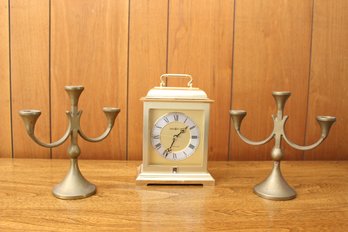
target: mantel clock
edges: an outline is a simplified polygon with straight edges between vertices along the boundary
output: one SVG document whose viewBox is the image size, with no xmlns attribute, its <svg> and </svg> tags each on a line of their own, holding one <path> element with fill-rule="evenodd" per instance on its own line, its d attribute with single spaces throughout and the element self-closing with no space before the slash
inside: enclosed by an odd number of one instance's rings
<svg viewBox="0 0 348 232">
<path fill-rule="evenodd" d="M 161 82 L 159 87 L 154 87 L 141 99 L 144 103 L 143 114 L 143 163 L 138 169 L 138 175 L 136 181 L 137 185 L 158 184 L 193 184 L 214 185 L 215 181 L 209 173 L 207 169 L 208 151 L 208 136 L 210 109 L 210 105 L 213 101 L 209 99 L 204 91 L 197 88 L 192 87 L 192 79 L 191 75 L 185 74 L 165 74 L 161 76 Z M 174 78 L 188 78 L 188 87 L 167 87 L 165 79 Z"/>
</svg>

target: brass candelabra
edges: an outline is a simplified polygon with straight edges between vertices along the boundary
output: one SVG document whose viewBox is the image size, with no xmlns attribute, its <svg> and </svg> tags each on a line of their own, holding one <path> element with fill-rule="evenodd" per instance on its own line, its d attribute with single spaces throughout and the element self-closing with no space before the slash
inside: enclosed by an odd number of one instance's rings
<svg viewBox="0 0 348 232">
<path fill-rule="evenodd" d="M 67 152 L 71 161 L 69 170 L 63 181 L 53 188 L 53 195 L 61 199 L 76 199 L 88 197 L 96 193 L 96 186 L 84 178 L 80 171 L 78 164 L 78 158 L 80 154 L 80 150 L 77 139 L 79 135 L 88 142 L 98 142 L 106 138 L 112 129 L 116 118 L 120 110 L 119 108 L 105 107 L 103 109 L 108 123 L 107 128 L 103 134 L 96 138 L 90 138 L 83 133 L 80 126 L 80 119 L 82 112 L 78 110 L 78 103 L 80 95 L 85 88 L 82 86 L 65 86 L 65 89 L 70 98 L 71 106 L 71 110 L 66 112 L 68 119 L 68 127 L 62 138 L 55 142 L 51 143 L 43 143 L 34 135 L 35 125 L 42 111 L 37 110 L 21 110 L 19 113 L 24 122 L 27 133 L 36 143 L 44 147 L 51 148 L 56 147 L 62 144 L 70 137 L 71 139 L 71 143 L 68 148 Z"/>
<path fill-rule="evenodd" d="M 272 116 L 274 123 L 274 128 L 269 137 L 262 141 L 252 141 L 242 135 L 240 130 L 242 119 L 248 114 L 243 110 L 231 110 L 230 114 L 232 118 L 236 132 L 243 141 L 251 145 L 260 145 L 265 144 L 275 137 L 275 144 L 271 152 L 271 156 L 274 161 L 272 172 L 264 181 L 254 187 L 254 192 L 261 197 L 272 200 L 289 200 L 296 197 L 296 193 L 287 183 L 282 175 L 280 168 L 280 162 L 285 154 L 281 146 L 282 138 L 292 147 L 299 150 L 309 150 L 314 148 L 321 144 L 325 140 L 329 133 L 331 127 L 336 120 L 336 118 L 331 116 L 317 116 L 317 121 L 321 128 L 321 137 L 316 143 L 306 146 L 300 146 L 290 141 L 287 137 L 284 130 L 288 116 L 283 116 L 283 112 L 286 101 L 291 94 L 290 92 L 286 91 L 274 92 L 272 94 L 276 102 L 277 108 L 277 114 Z"/>
</svg>

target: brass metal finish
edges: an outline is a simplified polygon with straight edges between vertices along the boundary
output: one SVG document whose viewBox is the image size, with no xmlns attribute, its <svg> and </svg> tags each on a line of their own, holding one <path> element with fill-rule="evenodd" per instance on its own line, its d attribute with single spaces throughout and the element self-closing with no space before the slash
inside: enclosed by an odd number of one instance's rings
<svg viewBox="0 0 348 232">
<path fill-rule="evenodd" d="M 154 171 L 155 172 L 144 172 L 143 168 L 143 164 L 137 168 L 138 175 L 136 179 L 136 186 L 146 186 L 149 184 L 174 184 L 178 185 L 179 184 L 192 185 L 215 186 L 215 181 L 209 172 L 194 172 L 182 173 L 178 172 L 178 168 L 172 168 L 173 172 L 164 172 L 162 173 Z"/>
<path fill-rule="evenodd" d="M 270 175 L 262 182 L 254 187 L 254 192 L 261 197 L 272 200 L 289 200 L 296 197 L 296 193 L 288 184 L 283 177 L 280 168 L 280 162 L 284 155 L 281 145 L 282 138 L 293 148 L 301 150 L 309 150 L 314 148 L 321 144 L 325 140 L 329 133 L 331 127 L 336 120 L 336 118 L 331 116 L 317 116 L 317 120 L 321 128 L 321 137 L 316 143 L 306 146 L 300 146 L 290 141 L 286 136 L 284 129 L 288 116 L 283 116 L 283 111 L 287 100 L 291 93 L 287 91 L 283 91 L 281 92 L 273 92 L 272 94 L 276 102 L 277 108 L 277 114 L 272 116 L 274 123 L 274 128 L 269 137 L 262 141 L 251 141 L 240 133 L 240 128 L 243 118 L 247 115 L 246 111 L 240 110 L 231 110 L 230 112 L 234 125 L 235 130 L 241 139 L 245 142 L 252 145 L 261 145 L 267 143 L 273 138 L 275 138 L 275 144 L 271 152 L 271 156 L 274 161 L 273 169 Z"/>
<path fill-rule="evenodd" d="M 185 74 L 163 74 L 160 78 L 161 82 L 159 86 L 150 89 L 145 97 L 140 99 L 144 101 L 143 116 L 143 163 L 138 169 L 138 174 L 136 180 L 136 185 L 161 184 L 190 184 L 215 185 L 215 180 L 207 170 L 208 154 L 208 135 L 210 111 L 210 104 L 213 102 L 204 91 L 198 88 L 192 87 L 192 79 L 191 75 Z M 152 138 L 152 129 L 158 120 L 164 116 L 172 113 L 175 112 L 181 115 L 185 115 L 192 120 L 199 130 L 199 143 L 194 146 L 195 148 L 192 154 L 183 152 L 187 158 L 182 159 L 176 158 L 169 159 L 165 158 L 153 147 Z M 164 78 L 190 78 L 186 87 L 168 87 Z M 172 136 L 168 145 L 173 143 Z M 160 148 L 162 145 L 159 138 Z M 183 147 L 177 151 L 181 152 Z M 167 150 L 171 147 L 167 146 Z M 187 143 L 186 147 L 190 146 Z"/>
<path fill-rule="evenodd" d="M 188 78 L 190 79 L 188 83 L 187 84 L 188 87 L 192 88 L 192 76 L 189 74 L 162 74 L 160 77 L 161 83 L 160 81 L 160 86 L 162 87 L 167 86 L 166 83 L 166 81 L 162 78 L 166 77 L 165 78 L 169 77 L 184 78 Z"/>
<path fill-rule="evenodd" d="M 38 144 L 45 147 L 50 148 L 56 147 L 64 143 L 70 136 L 71 140 L 71 143 L 67 151 L 71 161 L 70 168 L 64 180 L 53 188 L 53 195 L 61 199 L 74 199 L 85 198 L 96 193 L 96 186 L 85 179 L 79 169 L 78 162 L 78 158 L 80 154 L 80 149 L 77 142 L 78 134 L 84 139 L 90 142 L 98 142 L 106 138 L 112 129 L 116 118 L 120 110 L 119 108 L 105 107 L 103 109 L 108 123 L 105 132 L 100 136 L 96 138 L 90 138 L 83 133 L 80 127 L 80 119 L 82 112 L 78 110 L 78 103 L 80 95 L 85 88 L 82 86 L 65 86 L 65 89 L 70 98 L 71 106 L 71 110 L 66 112 L 68 119 L 68 127 L 63 137 L 57 141 L 52 143 L 43 143 L 34 135 L 35 125 L 41 113 L 39 110 L 21 110 L 19 113 L 24 122 L 26 130 L 29 136 Z"/>
</svg>

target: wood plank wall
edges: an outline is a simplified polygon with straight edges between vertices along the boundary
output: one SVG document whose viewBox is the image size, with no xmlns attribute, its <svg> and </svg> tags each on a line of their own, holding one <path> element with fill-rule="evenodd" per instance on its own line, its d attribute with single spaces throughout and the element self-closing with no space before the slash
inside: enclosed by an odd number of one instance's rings
<svg viewBox="0 0 348 232">
<path fill-rule="evenodd" d="M 66 158 L 66 144 L 60 148 L 48 149 L 40 147 L 31 141 L 26 134 L 17 110 L 28 108 L 40 109 L 42 114 L 37 124 L 36 135 L 47 142 L 56 140 L 63 135 L 66 125 L 65 110 L 69 110 L 69 101 L 64 89 L 64 85 L 84 85 L 85 89 L 80 98 L 80 108 L 84 111 L 81 121 L 82 128 L 89 136 L 98 136 L 104 129 L 106 122 L 102 106 L 116 106 L 122 108 L 110 137 L 100 143 L 87 143 L 80 140 L 82 152 L 81 159 L 141 159 L 142 133 L 142 103 L 138 100 L 151 88 L 159 84 L 159 76 L 164 73 L 189 73 L 193 75 L 194 85 L 205 90 L 215 102 L 212 106 L 209 147 L 210 160 L 268 160 L 272 144 L 256 147 L 247 145 L 240 141 L 233 129 L 228 112 L 230 108 L 242 108 L 249 112 L 243 123 L 242 132 L 252 139 L 263 139 L 272 129 L 271 115 L 276 110 L 271 91 L 286 90 L 293 92 L 286 105 L 286 113 L 289 117 L 286 129 L 289 138 L 299 144 L 313 143 L 321 133 L 315 119 L 316 115 L 334 115 L 338 117 L 329 137 L 320 147 L 308 152 L 297 151 L 284 144 L 287 159 L 330 159 L 339 160 L 348 158 L 348 123 L 348 90 L 348 5 L 346 0 L 329 1 L 325 0 L 171 0 L 74 0 L 0 0 L 0 119 L 2 124 L 0 132 L 0 157 L 57 158 Z M 183 85 L 181 81 L 170 81 L 169 85 Z"/>
<path fill-rule="evenodd" d="M 287 135 L 291 140 L 300 144 L 304 144 L 307 107 L 309 70 L 311 41 L 312 1 L 295 0 L 291 1 L 255 0 L 236 1 L 234 57 L 234 74 L 232 96 L 232 107 L 245 109 L 248 113 L 243 124 L 242 130 L 247 137 L 259 140 L 266 138 L 271 132 L 274 124 L 269 116 L 275 112 L 275 104 L 271 92 L 275 91 L 290 90 L 292 94 L 288 101 L 285 109 L 290 118 L 287 123 Z M 273 142 L 261 147 L 251 146 L 241 141 L 235 133 L 231 133 L 231 155 L 235 154 L 235 159 L 268 159 Z M 287 159 L 303 159 L 303 152 L 284 146 Z"/>
<path fill-rule="evenodd" d="M 12 155 L 11 132 L 11 110 L 10 101 L 11 97 L 10 90 L 10 73 L 9 50 L 9 6 L 7 0 L 1 0 L 0 3 L 0 121 L 2 124 L 0 134 L 0 157 L 9 157 Z"/>
</svg>

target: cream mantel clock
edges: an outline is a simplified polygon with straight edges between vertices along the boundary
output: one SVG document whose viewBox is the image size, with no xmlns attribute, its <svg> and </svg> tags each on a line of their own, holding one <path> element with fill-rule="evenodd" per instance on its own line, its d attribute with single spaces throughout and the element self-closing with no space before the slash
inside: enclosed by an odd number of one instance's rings
<svg viewBox="0 0 348 232">
<path fill-rule="evenodd" d="M 138 169 L 138 175 L 136 181 L 136 185 L 159 184 L 193 184 L 214 185 L 215 181 L 209 173 L 207 169 L 208 151 L 208 136 L 210 109 L 210 105 L 213 101 L 208 98 L 205 92 L 197 88 L 192 88 L 192 79 L 191 75 L 185 74 L 165 74 L 161 76 L 161 82 L 160 87 L 155 87 L 148 92 L 146 96 L 141 99 L 144 103 L 143 114 L 143 163 Z M 164 78 L 189 78 L 188 87 L 167 87 Z"/>
</svg>

